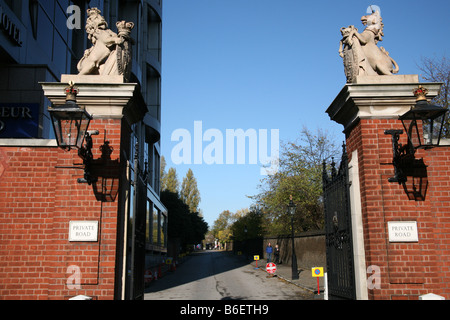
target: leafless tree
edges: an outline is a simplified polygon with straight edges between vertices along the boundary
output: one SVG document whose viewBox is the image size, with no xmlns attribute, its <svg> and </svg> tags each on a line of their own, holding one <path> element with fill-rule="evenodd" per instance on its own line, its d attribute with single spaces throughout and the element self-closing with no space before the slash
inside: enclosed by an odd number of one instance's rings
<svg viewBox="0 0 450 320">
<path fill-rule="evenodd" d="M 433 100 L 433 104 L 434 103 L 448 109 L 449 107 L 450 83 L 450 59 L 445 56 L 440 57 L 436 57 L 432 58 L 426 57 L 422 57 L 420 64 L 417 65 L 421 72 L 420 76 L 423 80 L 431 82 L 442 82 L 443 84 L 439 93 Z M 450 135 L 450 117 L 448 114 L 445 123 L 444 135 L 449 138 Z"/>
</svg>

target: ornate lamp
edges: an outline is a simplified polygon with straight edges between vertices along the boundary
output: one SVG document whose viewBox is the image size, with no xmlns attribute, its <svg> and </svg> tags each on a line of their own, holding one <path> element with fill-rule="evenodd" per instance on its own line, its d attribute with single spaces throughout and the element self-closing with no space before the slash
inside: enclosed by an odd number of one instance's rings
<svg viewBox="0 0 450 320">
<path fill-rule="evenodd" d="M 297 260 L 295 252 L 295 248 L 294 239 L 295 241 L 294 234 L 294 218 L 296 210 L 296 206 L 293 201 L 292 199 L 292 195 L 290 195 L 290 201 L 288 207 L 288 212 L 291 218 L 292 239 L 292 280 L 299 279 L 298 271 Z"/>
<path fill-rule="evenodd" d="M 293 198 L 291 194 L 290 197 L 290 201 L 288 206 L 288 210 L 289 214 L 291 217 L 292 218 L 294 217 L 296 210 L 296 206 L 293 202 Z"/>
<path fill-rule="evenodd" d="M 413 91 L 416 98 L 416 105 L 404 114 L 399 117 L 408 136 L 408 143 L 410 143 L 414 149 L 423 148 L 430 148 L 439 146 L 445 121 L 445 117 L 448 110 L 442 107 L 430 104 L 427 102 L 426 95 L 429 91 L 425 88 L 420 86 Z M 423 133 L 421 136 L 421 133 L 423 127 Z"/>
<path fill-rule="evenodd" d="M 394 166 L 395 176 L 388 179 L 389 182 L 396 182 L 402 185 L 406 194 L 410 200 L 421 201 L 425 200 L 426 193 L 428 186 L 427 167 L 422 159 L 415 159 L 415 153 L 418 148 L 423 148 L 427 149 L 439 146 L 445 122 L 445 116 L 448 110 L 436 105 L 432 105 L 427 102 L 426 95 L 429 91 L 425 88 L 420 86 L 412 91 L 416 97 L 416 104 L 407 112 L 399 117 L 408 136 L 408 141 L 406 145 L 399 144 L 399 137 L 403 130 L 386 130 L 384 133 L 392 135 L 393 157 L 392 165 Z"/>
<path fill-rule="evenodd" d="M 82 108 L 76 104 L 76 96 L 78 93 L 78 88 L 74 87 L 74 83 L 70 82 L 68 87 L 65 88 L 66 98 L 66 102 L 64 105 L 53 107 L 49 107 L 48 110 L 50 114 L 58 146 L 64 149 L 70 149 L 74 148 L 81 149 L 89 124 L 93 117 Z"/>
</svg>

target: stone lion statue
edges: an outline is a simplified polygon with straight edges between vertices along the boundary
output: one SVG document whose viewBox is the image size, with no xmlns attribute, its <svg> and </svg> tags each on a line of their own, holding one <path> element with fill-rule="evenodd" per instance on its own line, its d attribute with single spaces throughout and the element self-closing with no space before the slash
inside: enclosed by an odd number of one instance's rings
<svg viewBox="0 0 450 320">
<path fill-rule="evenodd" d="M 89 39 L 92 43 L 92 47 L 84 51 L 84 55 L 79 62 L 77 66 L 80 75 L 123 75 L 125 80 L 128 82 L 131 70 L 131 47 L 134 42 L 130 36 L 131 31 L 135 24 L 131 22 L 120 21 L 116 23 L 119 33 L 117 34 L 109 29 L 106 21 L 101 14 L 100 10 L 96 8 L 87 9 L 88 16 L 85 28 Z"/>
<path fill-rule="evenodd" d="M 345 73 L 347 78 L 347 82 L 354 82 L 356 76 L 363 75 L 390 75 L 398 73 L 399 69 L 398 64 L 390 57 L 388 52 L 382 47 L 378 47 L 377 42 L 382 41 L 384 24 L 378 10 L 369 15 L 363 16 L 361 19 L 363 25 L 367 26 L 362 33 L 358 33 L 357 28 L 352 25 L 346 28 L 341 28 L 342 38 L 340 42 L 339 53 L 344 61 Z"/>
</svg>

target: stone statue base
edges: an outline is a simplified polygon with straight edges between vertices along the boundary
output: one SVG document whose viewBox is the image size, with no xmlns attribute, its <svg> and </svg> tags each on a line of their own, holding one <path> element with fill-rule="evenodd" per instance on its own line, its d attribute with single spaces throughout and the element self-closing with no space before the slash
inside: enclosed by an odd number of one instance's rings
<svg viewBox="0 0 450 320">
<path fill-rule="evenodd" d="M 76 103 L 83 108 L 96 119 L 121 119 L 124 117 L 130 125 L 143 119 L 148 110 L 140 93 L 136 90 L 138 83 L 128 83 L 124 81 L 124 76 L 120 75 L 74 75 L 66 74 L 61 76 L 61 82 L 42 82 L 40 83 L 44 91 L 44 94 L 54 106 L 63 105 L 66 103 L 66 95 L 64 90 L 71 80 L 79 90 Z"/>
<path fill-rule="evenodd" d="M 357 84 L 383 84 L 406 83 L 418 83 L 419 79 L 418 75 L 364 75 L 360 76 L 356 76 L 355 79 L 354 83 Z"/>
<path fill-rule="evenodd" d="M 61 76 L 61 82 L 64 83 L 69 83 L 71 80 L 74 84 L 81 83 L 125 83 L 124 76 L 122 75 L 82 75 L 68 74 L 64 74 L 62 75 Z"/>
<path fill-rule="evenodd" d="M 344 126 L 344 133 L 349 132 L 357 124 L 360 119 L 398 119 L 398 117 L 411 109 L 416 104 L 416 98 L 413 93 L 414 89 L 421 85 L 425 87 L 430 91 L 427 96 L 430 100 L 437 95 L 442 83 L 419 83 L 418 75 L 375 75 L 373 76 L 360 76 L 356 77 L 357 83 L 347 83 L 342 89 L 335 99 L 326 111 L 332 120 Z"/>
</svg>

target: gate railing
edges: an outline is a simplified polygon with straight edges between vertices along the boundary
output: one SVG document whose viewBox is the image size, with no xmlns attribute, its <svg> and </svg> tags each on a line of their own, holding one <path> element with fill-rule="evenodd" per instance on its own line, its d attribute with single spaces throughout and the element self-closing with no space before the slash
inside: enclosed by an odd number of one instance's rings
<svg viewBox="0 0 450 320">
<path fill-rule="evenodd" d="M 331 175 L 328 174 L 327 166 L 324 160 L 323 165 L 323 182 L 326 242 L 328 287 L 330 299 L 355 299 L 355 285 L 353 255 L 352 232 L 351 227 L 350 188 L 348 169 L 348 159 L 344 143 L 341 161 L 338 171 L 333 158 L 331 165 Z"/>
</svg>

